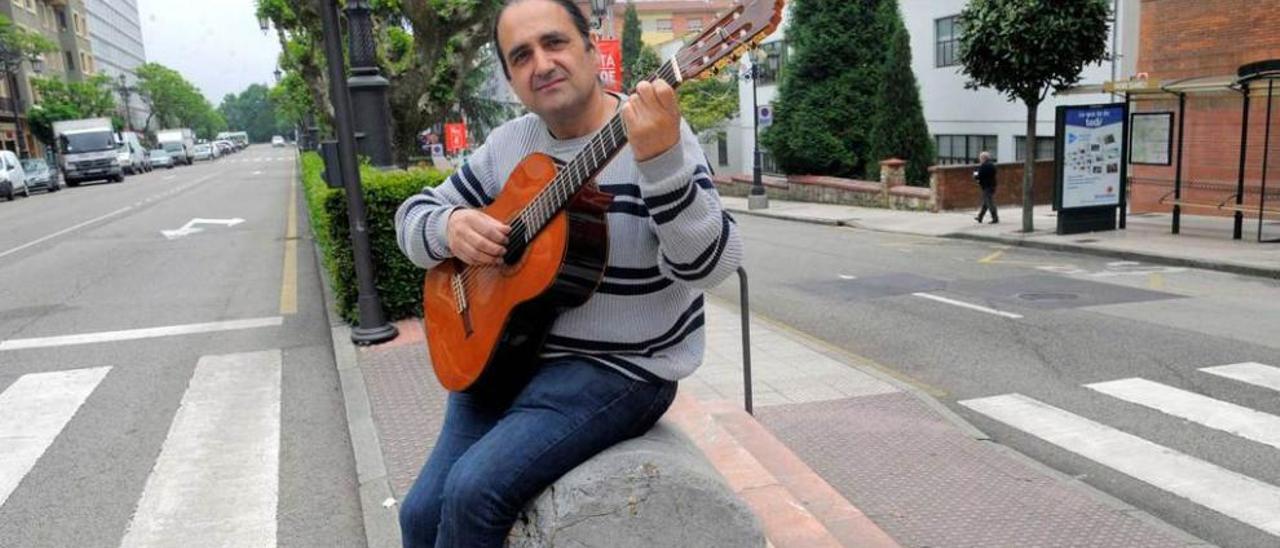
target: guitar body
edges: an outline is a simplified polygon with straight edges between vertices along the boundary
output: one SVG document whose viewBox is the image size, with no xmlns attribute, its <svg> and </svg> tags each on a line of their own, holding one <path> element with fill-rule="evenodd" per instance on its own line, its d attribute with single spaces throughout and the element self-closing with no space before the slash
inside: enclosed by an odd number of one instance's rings
<svg viewBox="0 0 1280 548">
<path fill-rule="evenodd" d="M 557 213 L 528 244 L 514 263 L 482 268 L 469 267 L 464 292 L 465 309 L 459 306 L 457 276 L 465 264 L 452 258 L 429 270 L 424 285 L 424 314 L 433 368 L 442 385 L 450 391 L 476 391 L 512 395 L 534 371 L 540 349 L 559 312 L 585 303 L 601 281 L 608 256 L 607 212 L 613 197 L 600 191 L 594 183 L 581 186 L 564 209 Z M 481 210 L 494 218 L 508 223 L 554 179 L 558 168 L 552 157 L 532 153 L 518 165 L 493 203 Z"/>
</svg>

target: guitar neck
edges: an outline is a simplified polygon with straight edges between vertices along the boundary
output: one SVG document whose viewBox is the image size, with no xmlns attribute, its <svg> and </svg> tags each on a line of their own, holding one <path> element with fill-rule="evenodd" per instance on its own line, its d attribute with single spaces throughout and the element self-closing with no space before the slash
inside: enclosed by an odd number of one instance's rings
<svg viewBox="0 0 1280 548">
<path fill-rule="evenodd" d="M 598 174 L 628 142 L 625 124 L 620 112 L 615 114 L 588 142 L 574 158 L 562 167 L 548 187 L 523 210 L 520 217 L 530 233 L 535 233 L 570 201 L 575 194 Z M 678 67 L 673 59 L 664 63 L 647 81 L 664 80 L 674 88 L 681 84 Z"/>
</svg>

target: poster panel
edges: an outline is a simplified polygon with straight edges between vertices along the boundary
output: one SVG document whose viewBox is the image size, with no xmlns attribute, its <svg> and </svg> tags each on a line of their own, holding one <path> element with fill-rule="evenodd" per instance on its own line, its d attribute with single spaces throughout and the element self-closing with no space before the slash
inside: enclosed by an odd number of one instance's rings
<svg viewBox="0 0 1280 548">
<path fill-rule="evenodd" d="M 1123 104 L 1113 105 L 1098 105 L 1066 108 L 1063 132 L 1061 204 L 1062 209 L 1119 205 L 1123 171 L 1124 151 L 1125 108 Z"/>
</svg>

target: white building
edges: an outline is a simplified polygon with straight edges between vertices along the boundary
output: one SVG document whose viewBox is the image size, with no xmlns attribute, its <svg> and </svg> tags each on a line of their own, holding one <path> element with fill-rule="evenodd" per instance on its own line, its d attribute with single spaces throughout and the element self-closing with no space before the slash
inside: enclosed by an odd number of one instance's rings
<svg viewBox="0 0 1280 548">
<path fill-rule="evenodd" d="M 111 78 L 112 85 L 116 90 L 117 105 L 122 101 L 119 78 L 122 73 L 128 86 L 137 86 L 135 69 L 146 62 L 146 57 L 136 0 L 84 0 L 89 20 L 88 27 L 98 72 Z M 129 92 L 129 108 L 132 125 L 136 130 L 142 131 L 150 112 L 136 92 Z"/>
<path fill-rule="evenodd" d="M 964 86 L 966 79 L 955 59 L 959 42 L 954 21 L 968 0 L 899 0 L 901 13 L 910 37 L 913 70 L 919 86 L 925 120 L 936 145 L 939 163 L 975 163 L 979 151 L 989 150 L 998 161 L 1010 162 L 1022 159 L 1021 150 L 1026 131 L 1026 108 L 1021 102 L 1011 102 L 993 89 L 967 90 Z M 751 173 L 754 142 L 752 131 L 752 81 L 743 77 L 739 82 L 740 115 L 726 122 L 723 136 L 704 138 L 704 149 L 718 173 Z M 1114 33 L 1114 50 L 1121 52 L 1116 61 L 1087 67 L 1083 72 L 1080 84 L 1099 84 L 1108 80 L 1123 79 L 1135 74 L 1140 0 L 1112 0 L 1118 15 L 1119 26 Z M 784 33 L 790 18 L 785 16 L 780 26 L 760 47 L 770 55 L 762 67 L 764 74 L 758 83 L 758 105 L 770 105 L 777 96 L 777 74 L 787 63 L 787 42 Z M 1111 102 L 1110 96 L 1103 94 L 1091 96 L 1049 97 L 1039 106 L 1037 115 L 1038 157 L 1051 158 L 1055 110 L 1057 105 Z M 772 161 L 766 151 L 763 165 L 766 172 L 774 171 Z M 741 73 L 750 74 L 749 66 L 744 58 Z"/>
</svg>

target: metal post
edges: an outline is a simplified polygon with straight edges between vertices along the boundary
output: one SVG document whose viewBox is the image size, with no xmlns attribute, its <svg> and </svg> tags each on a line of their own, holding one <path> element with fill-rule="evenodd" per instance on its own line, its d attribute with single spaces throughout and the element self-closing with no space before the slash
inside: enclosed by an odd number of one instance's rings
<svg viewBox="0 0 1280 548">
<path fill-rule="evenodd" d="M 381 75 L 375 59 L 376 44 L 372 33 L 371 10 L 366 0 L 348 0 L 346 9 L 348 22 L 351 77 L 346 81 L 351 93 L 351 105 L 354 109 L 355 131 L 363 136 L 359 144 L 359 154 L 369 157 L 374 166 L 385 169 L 394 168 L 393 144 L 391 129 L 392 121 L 388 99 L 389 81 Z"/>
<path fill-rule="evenodd" d="M 768 209 L 768 197 L 762 181 L 762 156 L 759 143 L 759 131 L 758 84 L 759 73 L 758 66 L 760 61 L 753 56 L 751 63 L 751 71 L 753 114 L 753 165 L 753 183 L 748 199 L 748 209 Z"/>
<path fill-rule="evenodd" d="M 740 285 L 740 296 L 743 348 L 744 382 L 744 401 L 745 409 L 748 414 L 753 414 L 752 387 L 751 373 L 750 318 L 748 278 L 744 266 L 737 269 Z"/>
<path fill-rule="evenodd" d="M 345 191 L 356 275 L 358 284 L 358 299 L 359 325 L 352 330 L 352 342 L 363 345 L 380 343 L 393 338 L 398 334 L 397 329 L 386 321 L 375 284 L 375 276 L 371 257 L 365 206 L 355 149 L 355 140 L 350 101 L 346 87 L 342 85 L 345 70 L 339 32 L 337 0 L 323 0 L 320 4 L 322 19 L 324 44 L 329 73 L 331 101 L 334 108 L 341 172 L 346 186 Z"/>
<path fill-rule="evenodd" d="M 1262 242 L 1262 232 L 1265 209 L 1266 197 L 1266 175 L 1269 158 L 1270 134 L 1272 115 L 1272 97 L 1274 80 L 1269 78 L 1267 92 L 1267 107 L 1266 111 L 1263 156 L 1261 176 L 1261 187 L 1259 195 L 1259 214 L 1257 234 L 1257 238 L 1258 242 Z"/>
<path fill-rule="evenodd" d="M 1233 232 L 1233 239 L 1242 239 L 1243 219 L 1243 213 L 1241 209 L 1244 191 L 1245 168 L 1247 153 L 1250 101 L 1249 86 L 1247 82 L 1242 88 L 1243 98 L 1243 105 L 1241 137 L 1236 200 L 1237 208 L 1234 215 Z"/>
<path fill-rule="evenodd" d="M 1123 149 L 1123 154 L 1125 161 L 1121 171 L 1122 175 L 1120 183 L 1118 208 L 1119 212 L 1118 229 L 1126 229 L 1127 223 L 1129 177 L 1128 162 L 1131 160 L 1128 154 L 1129 144 L 1128 139 L 1132 138 L 1128 134 L 1129 130 L 1126 129 L 1126 137 Z M 1130 120 L 1132 104 L 1130 95 L 1127 91 L 1124 94 L 1125 104 L 1126 128 Z"/>
<path fill-rule="evenodd" d="M 1173 234 L 1178 234 L 1180 230 L 1180 222 L 1181 208 L 1180 204 L 1181 196 L 1183 154 L 1185 141 L 1185 116 L 1186 94 L 1180 91 L 1178 94 L 1179 103 L 1178 120 L 1178 148 L 1177 152 L 1174 187 L 1175 185 L 1175 203 L 1173 208 L 1172 231 Z"/>
<path fill-rule="evenodd" d="M 25 146 L 26 138 L 22 121 L 22 115 L 25 110 L 22 101 L 20 88 L 15 73 L 9 72 L 9 85 L 14 91 L 14 117 L 16 132 L 16 137 L 17 153 L 20 159 L 26 155 Z"/>
</svg>

